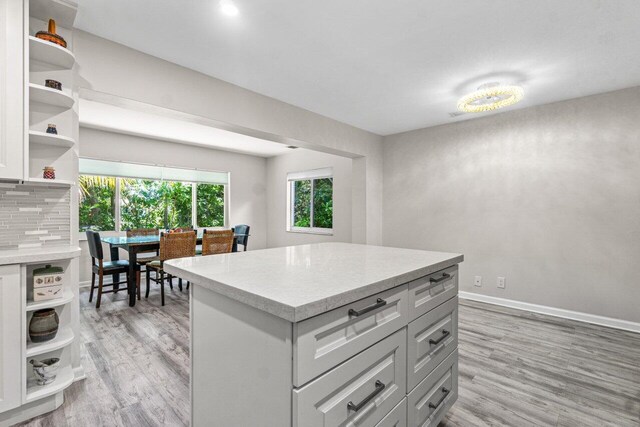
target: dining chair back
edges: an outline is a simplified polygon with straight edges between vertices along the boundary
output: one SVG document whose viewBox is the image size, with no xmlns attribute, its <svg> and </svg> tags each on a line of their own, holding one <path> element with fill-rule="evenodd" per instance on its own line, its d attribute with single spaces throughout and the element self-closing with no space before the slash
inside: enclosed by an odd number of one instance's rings
<svg viewBox="0 0 640 427">
<path fill-rule="evenodd" d="M 233 248 L 234 232 L 231 230 L 204 230 L 202 240 L 202 254 L 203 256 L 216 254 L 231 253 Z"/>
<path fill-rule="evenodd" d="M 197 239 L 197 235 L 196 231 L 187 231 L 185 232 L 169 232 L 160 234 L 160 240 L 159 259 L 147 263 L 146 278 L 146 290 L 145 297 L 148 298 L 150 290 L 150 283 L 152 281 L 160 285 L 161 289 L 161 305 L 165 306 L 165 300 L 164 283 L 167 279 L 172 289 L 172 276 L 165 273 L 164 268 L 164 261 L 172 259 L 195 256 Z M 153 269 L 156 273 L 156 277 L 152 279 L 150 273 Z M 180 290 L 182 290 L 182 279 L 179 278 L 179 282 Z"/>
<path fill-rule="evenodd" d="M 241 225 L 237 225 L 232 229 L 238 237 L 236 237 L 236 243 L 243 246 L 245 251 L 247 250 L 249 234 L 250 230 L 250 226 L 242 224 Z"/>
<path fill-rule="evenodd" d="M 160 236 L 160 260 L 163 261 L 178 258 L 195 256 L 197 236 L 196 231 L 186 231 L 184 232 L 162 233 Z"/>
<path fill-rule="evenodd" d="M 102 244 L 100 238 L 100 234 L 91 230 L 86 230 L 87 241 L 90 255 L 92 259 L 92 264 L 95 264 L 95 260 L 103 260 L 104 257 L 103 252 Z"/>
</svg>

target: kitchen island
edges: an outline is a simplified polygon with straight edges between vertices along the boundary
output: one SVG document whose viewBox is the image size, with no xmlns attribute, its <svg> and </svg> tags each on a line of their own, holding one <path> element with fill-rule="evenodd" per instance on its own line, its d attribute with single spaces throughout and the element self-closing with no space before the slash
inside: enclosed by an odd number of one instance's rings
<svg viewBox="0 0 640 427">
<path fill-rule="evenodd" d="M 457 322 L 458 264 L 464 256 L 457 254 L 340 243 L 323 243 L 167 261 L 164 270 L 191 283 L 191 357 L 192 425 L 197 426 L 405 426 L 435 426 L 457 399 Z"/>
</svg>

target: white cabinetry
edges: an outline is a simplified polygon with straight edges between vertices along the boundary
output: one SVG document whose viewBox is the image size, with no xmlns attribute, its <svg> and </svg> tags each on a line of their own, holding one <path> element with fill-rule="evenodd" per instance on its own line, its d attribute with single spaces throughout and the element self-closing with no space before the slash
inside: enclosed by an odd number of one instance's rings
<svg viewBox="0 0 640 427">
<path fill-rule="evenodd" d="M 23 318 L 21 298 L 20 266 L 16 265 L 0 266 L 0 398 L 0 413 L 15 408 L 21 404 L 21 394 L 22 384 L 21 380 L 22 360 L 21 348 L 22 344 L 21 340 L 23 327 L 21 320 Z"/>
<path fill-rule="evenodd" d="M 22 180 L 24 176 L 24 71 L 23 65 L 24 33 L 24 15 L 23 2 L 19 0 L 0 0 L 0 141 L 0 179 Z"/>
</svg>

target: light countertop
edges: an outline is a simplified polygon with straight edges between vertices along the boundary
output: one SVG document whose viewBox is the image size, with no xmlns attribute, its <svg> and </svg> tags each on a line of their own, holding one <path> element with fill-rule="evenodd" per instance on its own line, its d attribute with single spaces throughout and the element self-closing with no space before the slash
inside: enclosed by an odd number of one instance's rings
<svg viewBox="0 0 640 427">
<path fill-rule="evenodd" d="M 165 262 L 165 270 L 169 273 L 203 287 L 292 322 L 297 322 L 339 307 L 448 267 L 463 261 L 463 255 L 459 254 L 342 243 L 321 243 L 209 256 L 177 259 Z"/>
<path fill-rule="evenodd" d="M 20 264 L 44 262 L 75 258 L 80 256 L 81 250 L 78 246 L 60 246 L 58 247 L 52 247 L 28 249 L 0 250 L 0 265 Z"/>
</svg>

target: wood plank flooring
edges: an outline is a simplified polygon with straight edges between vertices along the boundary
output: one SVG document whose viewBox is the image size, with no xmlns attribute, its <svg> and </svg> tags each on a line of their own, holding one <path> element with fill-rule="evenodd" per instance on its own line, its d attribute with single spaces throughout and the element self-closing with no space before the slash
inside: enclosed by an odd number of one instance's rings
<svg viewBox="0 0 640 427">
<path fill-rule="evenodd" d="M 613 426 L 640 426 L 640 335 L 612 329 L 469 301 L 461 300 L 459 316 L 459 382 L 459 398 L 442 423 L 441 427 L 466 426 L 557 426 L 566 427 Z M 26 426 L 181 426 L 189 423 L 189 350 L 188 295 L 175 290 L 167 292 L 166 307 L 160 307 L 159 292 L 153 292 L 148 301 L 143 300 L 132 309 L 127 306 L 125 293 L 105 296 L 100 311 L 88 304 L 88 292 L 81 291 L 81 338 L 85 348 L 84 364 L 88 379 L 73 384 L 66 392 L 65 402 L 60 409 L 22 424 Z"/>
</svg>

